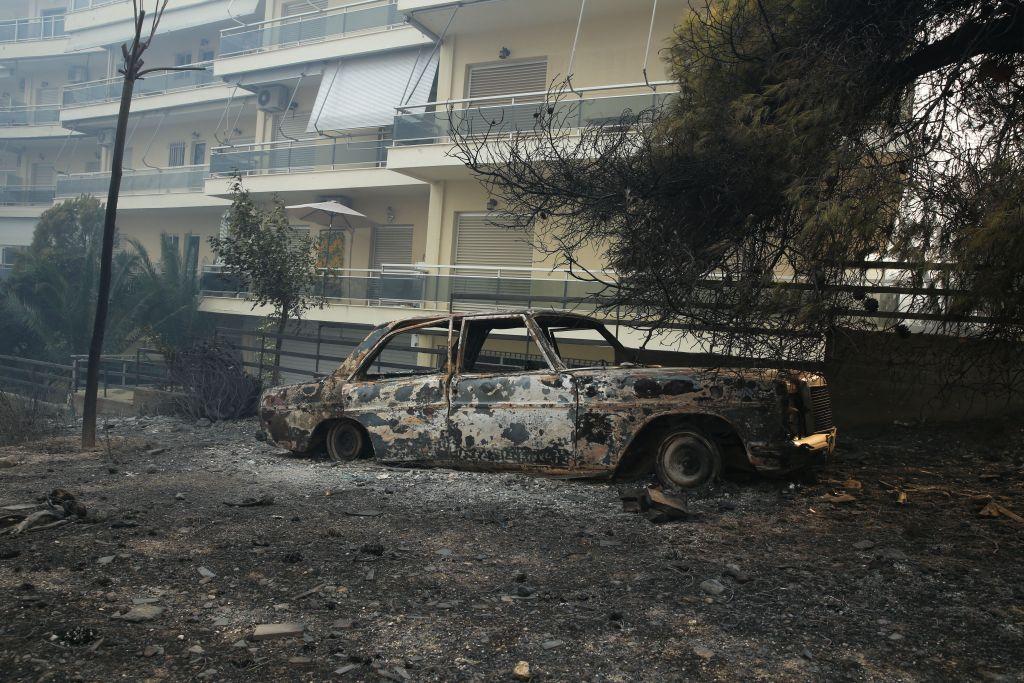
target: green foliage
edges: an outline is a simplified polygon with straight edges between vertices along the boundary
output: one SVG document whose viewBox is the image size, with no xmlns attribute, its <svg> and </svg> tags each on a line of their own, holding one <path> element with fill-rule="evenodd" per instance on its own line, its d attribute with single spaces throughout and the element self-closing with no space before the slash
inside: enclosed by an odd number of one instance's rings
<svg viewBox="0 0 1024 683">
<path fill-rule="evenodd" d="M 30 249 L 18 256 L 12 274 L 0 287 L 0 353 L 64 361 L 71 355 L 83 355 L 88 352 L 98 287 L 103 214 L 102 205 L 91 197 L 84 196 L 64 202 L 42 213 Z M 164 241 L 159 267 L 151 261 L 144 247 L 132 240 L 127 240 L 128 248 L 114 253 L 105 349 L 109 353 L 122 352 L 146 338 L 163 346 L 178 347 L 188 342 L 190 337 L 209 333 L 209 325 L 198 309 L 199 292 L 194 275 L 183 271 L 181 256 Z"/>
<path fill-rule="evenodd" d="M 176 247 L 167 235 L 161 237 L 161 256 L 159 264 L 154 264 L 145 249 L 136 240 L 129 240 L 139 260 L 135 283 L 137 302 L 134 313 L 142 328 L 145 336 L 157 346 L 171 350 L 188 348 L 196 339 L 204 339 L 213 333 L 213 319 L 199 310 L 200 284 L 194 272 L 187 265 L 180 250 Z"/>
<path fill-rule="evenodd" d="M 568 113 L 550 105 L 540 113 L 535 131 L 495 139 L 453 131 L 458 153 L 517 225 L 537 225 L 548 250 L 569 265 L 578 264 L 578 254 L 597 248 L 620 281 L 607 291 L 609 308 L 656 327 L 669 320 L 695 326 L 699 342 L 715 351 L 806 357 L 838 326 L 867 325 L 860 313 L 875 300 L 851 295 L 864 273 L 851 265 L 869 259 L 951 263 L 938 283 L 968 290 L 955 297 L 919 297 L 902 302 L 912 311 L 943 314 L 942 324 L 956 330 L 1018 340 L 1024 336 L 1024 261 L 1021 257 L 1019 193 L 1024 183 L 1024 3 L 983 0 L 705 0 L 683 16 L 664 54 L 681 92 L 667 106 L 624 116 L 620 126 L 594 125 L 569 138 L 558 131 L 573 124 L 564 89 L 550 94 Z M 811 285 L 798 295 L 781 295 L 773 281 L 779 273 Z M 905 273 L 903 284 L 924 288 L 936 274 Z M 962 327 L 965 312 L 987 321 Z M 776 334 L 765 349 L 764 331 Z M 505 163 L 494 164 L 495 149 Z"/>
<path fill-rule="evenodd" d="M 309 293 L 315 290 L 316 270 L 314 243 L 309 237 L 297 234 L 289 224 L 283 203 L 279 198 L 275 198 L 269 211 L 263 210 L 254 203 L 249 193 L 242 185 L 240 177 L 235 176 L 232 185 L 232 204 L 227 214 L 225 234 L 210 238 L 211 247 L 223 264 L 226 273 L 234 277 L 247 292 L 254 307 L 271 306 L 280 330 L 288 319 L 299 319 L 305 311 L 315 303 L 315 297 Z"/>
</svg>

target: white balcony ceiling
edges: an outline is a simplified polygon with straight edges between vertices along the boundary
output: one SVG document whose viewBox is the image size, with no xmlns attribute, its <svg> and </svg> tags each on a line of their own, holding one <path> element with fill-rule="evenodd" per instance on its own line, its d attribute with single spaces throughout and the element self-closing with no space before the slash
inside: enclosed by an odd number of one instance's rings
<svg viewBox="0 0 1024 683">
<path fill-rule="evenodd" d="M 170 3 L 158 27 L 158 34 L 162 35 L 173 32 L 239 18 L 254 13 L 259 5 L 259 0 L 217 0 L 198 6 L 190 6 L 175 10 L 174 3 Z M 134 26 L 130 20 L 124 20 L 113 23 L 85 27 L 71 32 L 68 45 L 68 51 L 118 44 L 130 40 L 134 33 Z M 151 15 L 147 18 L 145 30 L 148 32 L 151 22 Z"/>
</svg>

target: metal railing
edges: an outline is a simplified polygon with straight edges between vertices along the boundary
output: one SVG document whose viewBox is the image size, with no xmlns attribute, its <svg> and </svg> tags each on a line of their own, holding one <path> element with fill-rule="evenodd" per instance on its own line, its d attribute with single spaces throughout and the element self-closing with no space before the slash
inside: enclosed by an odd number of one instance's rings
<svg viewBox="0 0 1024 683">
<path fill-rule="evenodd" d="M 394 123 L 393 135 L 396 145 L 424 144 L 449 140 L 453 131 L 463 135 L 497 135 L 534 130 L 540 112 L 551 117 L 566 129 L 579 128 L 591 125 L 617 125 L 642 111 L 661 107 L 676 93 L 650 91 L 617 95 L 605 94 L 617 90 L 632 90 L 643 88 L 645 84 L 618 84 L 576 90 L 583 98 L 570 95 L 556 102 L 545 102 L 546 92 L 531 92 L 472 99 L 462 99 L 428 103 L 420 106 L 398 108 Z M 660 81 L 651 85 L 664 86 L 671 84 Z M 550 106 L 551 112 L 543 111 Z"/>
<path fill-rule="evenodd" d="M 55 186 L 7 185 L 9 186 L 0 186 L 0 205 L 43 205 L 52 203 L 55 196 Z"/>
<path fill-rule="evenodd" d="M 386 166 L 389 140 L 350 142 L 337 138 L 321 137 L 295 141 L 290 140 L 228 147 L 218 147 L 211 150 L 210 173 L 214 176 L 224 176 L 240 173 L 244 175 L 256 175 L 351 168 L 369 168 Z"/>
<path fill-rule="evenodd" d="M 0 127 L 9 127 L 39 125 L 58 125 L 60 109 L 58 105 L 34 105 L 32 106 L 14 106 L 0 109 Z"/>
<path fill-rule="evenodd" d="M 206 166 L 184 166 L 159 169 L 146 169 L 124 170 L 120 193 L 137 195 L 175 193 L 203 192 Z M 110 172 L 80 173 L 61 176 L 57 178 L 56 197 L 72 197 L 84 194 L 106 194 L 109 188 Z"/>
<path fill-rule="evenodd" d="M 71 0 L 68 9 L 69 13 L 78 11 L 82 11 L 114 4 L 126 3 L 130 0 Z"/>
<path fill-rule="evenodd" d="M 27 398 L 61 404 L 67 400 L 73 384 L 73 366 L 12 356 L 0 355 L 0 389 Z"/>
<path fill-rule="evenodd" d="M 65 29 L 65 18 L 63 14 L 57 15 L 0 20 L 0 43 L 27 42 L 61 38 L 67 35 Z"/>
<path fill-rule="evenodd" d="M 437 310 L 470 310 L 474 308 L 538 308 L 564 310 L 593 310 L 598 304 L 604 284 L 578 280 L 569 271 L 528 268 L 501 268 L 482 266 L 418 265 L 385 265 L 377 269 L 319 269 L 317 286 L 310 294 L 321 296 L 329 302 L 373 307 L 380 306 L 404 306 Z M 218 265 L 204 266 L 201 278 L 201 289 L 204 295 L 231 298 L 246 298 L 245 288 Z"/>
<path fill-rule="evenodd" d="M 134 98 L 144 97 L 223 84 L 223 81 L 214 78 L 211 62 L 201 62 L 185 66 L 204 67 L 202 71 L 177 71 L 154 74 L 136 82 L 133 93 Z M 123 78 L 116 77 L 68 85 L 63 88 L 62 100 L 64 107 L 71 107 L 120 100 Z"/>
<path fill-rule="evenodd" d="M 256 53 L 313 43 L 349 34 L 388 29 L 403 22 L 401 15 L 397 12 L 395 0 L 364 0 L 343 6 L 274 19 L 248 25 L 228 28 L 221 31 L 219 57 L 225 57 Z"/>
</svg>

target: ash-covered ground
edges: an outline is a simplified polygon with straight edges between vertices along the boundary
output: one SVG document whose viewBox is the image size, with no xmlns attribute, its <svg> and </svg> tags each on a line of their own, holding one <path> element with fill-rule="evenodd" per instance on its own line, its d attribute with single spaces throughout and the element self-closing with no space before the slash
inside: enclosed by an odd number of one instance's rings
<svg viewBox="0 0 1024 683">
<path fill-rule="evenodd" d="M 1019 425 L 965 429 L 904 427 L 842 435 L 836 463 L 812 482 L 728 479 L 690 499 L 691 519 L 659 525 L 622 510 L 618 483 L 546 479 L 520 475 L 389 468 L 370 462 L 343 464 L 291 455 L 254 440 L 255 423 L 192 424 L 169 418 L 115 419 L 97 451 L 80 453 L 73 435 L 0 450 L 0 506 L 38 504 L 58 486 L 72 493 L 88 510 L 87 519 L 44 530 L 0 536 L 0 679 L 6 681 L 251 680 L 538 681 L 789 680 L 1024 680 L 1024 524 L 998 510 L 1024 515 L 1024 436 Z M 290 634 L 254 641 L 257 625 L 289 624 Z"/>
</svg>

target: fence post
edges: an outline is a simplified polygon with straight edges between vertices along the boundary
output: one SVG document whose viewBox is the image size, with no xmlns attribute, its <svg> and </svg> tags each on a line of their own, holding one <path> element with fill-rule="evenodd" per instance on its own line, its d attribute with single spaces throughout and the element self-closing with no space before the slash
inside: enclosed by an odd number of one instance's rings
<svg viewBox="0 0 1024 683">
<path fill-rule="evenodd" d="M 315 356 L 316 354 L 314 372 L 319 374 L 319 367 L 321 347 L 322 336 L 323 322 L 318 323 L 317 332 L 317 336 L 316 347 Z"/>
<path fill-rule="evenodd" d="M 77 394 L 79 388 L 80 368 L 80 359 L 76 358 L 73 358 L 72 367 L 72 389 L 73 393 Z"/>
<path fill-rule="evenodd" d="M 127 373 L 128 365 L 127 361 L 123 360 L 122 359 L 121 380 L 121 387 L 127 387 Z"/>
<path fill-rule="evenodd" d="M 101 371 L 102 371 L 103 381 L 103 396 L 106 397 L 108 396 L 108 389 L 109 385 L 108 374 L 107 370 L 104 366 Z"/>
<path fill-rule="evenodd" d="M 258 366 L 258 376 L 262 382 L 264 370 L 264 353 L 266 345 L 266 332 L 262 332 L 261 336 Z"/>
</svg>

